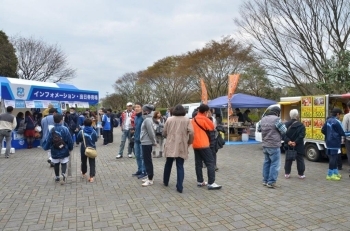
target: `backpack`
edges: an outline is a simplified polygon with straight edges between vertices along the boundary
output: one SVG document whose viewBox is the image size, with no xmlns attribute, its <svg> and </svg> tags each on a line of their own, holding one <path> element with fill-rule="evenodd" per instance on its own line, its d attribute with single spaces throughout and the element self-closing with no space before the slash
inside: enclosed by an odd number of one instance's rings
<svg viewBox="0 0 350 231">
<path fill-rule="evenodd" d="M 51 131 L 52 133 L 52 139 L 53 147 L 56 149 L 63 149 L 65 146 L 66 145 L 61 136 L 62 135 L 60 135 L 56 132 L 54 128 L 53 127 Z"/>
<path fill-rule="evenodd" d="M 119 126 L 119 122 L 118 118 L 114 118 L 113 121 L 113 127 L 118 127 Z"/>
<path fill-rule="evenodd" d="M 75 131 L 77 129 L 77 125 L 75 121 L 74 123 L 74 120 L 73 115 L 70 115 L 69 118 L 69 125 L 68 123 L 69 128 L 71 131 Z"/>
</svg>

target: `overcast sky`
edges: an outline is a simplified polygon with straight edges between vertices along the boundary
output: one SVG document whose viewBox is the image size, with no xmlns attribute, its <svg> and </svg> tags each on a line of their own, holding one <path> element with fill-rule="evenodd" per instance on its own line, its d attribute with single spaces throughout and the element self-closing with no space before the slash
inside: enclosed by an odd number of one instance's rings
<svg viewBox="0 0 350 231">
<path fill-rule="evenodd" d="M 112 85 L 117 78 L 128 72 L 135 72 L 146 68 L 158 60 L 167 56 L 181 54 L 188 51 L 203 47 L 205 43 L 213 39 L 217 40 L 226 35 L 235 35 L 235 27 L 233 19 L 239 12 L 239 7 L 244 0 L 130 0 L 62 0 L 58 1 L 36 0 L 0 0 L 0 28 L 9 36 L 21 35 L 22 36 L 39 38 L 50 44 L 59 44 L 67 56 L 71 67 L 77 69 L 77 77 L 70 83 L 81 89 L 100 91 L 100 97 L 104 97 L 108 93 L 114 92 Z"/>
</svg>

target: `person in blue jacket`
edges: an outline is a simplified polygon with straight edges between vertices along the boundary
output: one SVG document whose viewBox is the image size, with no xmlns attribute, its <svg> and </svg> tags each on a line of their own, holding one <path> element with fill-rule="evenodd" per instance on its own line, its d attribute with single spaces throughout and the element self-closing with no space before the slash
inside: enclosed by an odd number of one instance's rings
<svg viewBox="0 0 350 231">
<path fill-rule="evenodd" d="M 66 176 L 67 164 L 69 160 L 70 151 L 74 150 L 73 149 L 73 141 L 70 132 L 66 127 L 62 125 L 63 121 L 63 116 L 60 114 L 55 114 L 53 117 L 55 123 L 53 128 L 49 132 L 47 138 L 43 143 L 43 150 L 51 150 L 51 156 L 52 160 L 51 161 L 54 165 L 55 177 L 56 175 L 55 181 L 56 183 L 60 182 L 59 169 L 61 163 L 62 180 L 60 184 L 64 184 L 66 181 Z M 55 133 L 61 138 L 64 143 L 65 144 L 58 148 L 54 146 L 56 142 L 54 139 L 55 135 L 53 134 Z"/>
<path fill-rule="evenodd" d="M 139 179 L 144 178 L 147 176 L 143 158 L 142 149 L 140 138 L 141 130 L 141 126 L 143 122 L 142 110 L 142 106 L 144 106 L 140 103 L 135 103 L 135 108 L 134 106 L 135 113 L 135 117 L 134 121 L 135 126 L 134 137 L 134 151 L 137 164 L 137 172 L 131 175 L 138 177 Z"/>
<path fill-rule="evenodd" d="M 337 166 L 337 158 L 338 152 L 341 148 L 342 137 L 350 135 L 348 134 L 350 133 L 345 133 L 341 123 L 339 119 L 341 114 L 343 114 L 342 110 L 338 108 L 334 108 L 331 113 L 331 115 L 323 126 L 321 131 L 325 136 L 325 140 L 327 148 L 326 150 L 329 160 L 329 166 L 328 173 L 326 179 L 329 180 L 339 181 L 341 179 L 341 175 L 339 173 Z"/>
<path fill-rule="evenodd" d="M 90 183 L 94 182 L 94 179 L 96 171 L 95 172 L 96 167 L 95 162 L 95 158 L 89 158 L 85 155 L 85 151 L 86 147 L 85 148 L 83 137 L 83 132 L 85 141 L 87 147 L 91 147 L 95 149 L 96 149 L 96 145 L 95 142 L 97 142 L 98 138 L 97 134 L 93 127 L 92 126 L 92 120 L 88 118 L 84 120 L 84 128 L 78 134 L 77 138 L 78 142 L 81 142 L 81 150 L 80 148 L 81 156 L 81 168 L 82 178 L 86 178 L 87 166 L 87 159 L 89 159 L 90 172 L 90 176 L 88 180 Z"/>
</svg>

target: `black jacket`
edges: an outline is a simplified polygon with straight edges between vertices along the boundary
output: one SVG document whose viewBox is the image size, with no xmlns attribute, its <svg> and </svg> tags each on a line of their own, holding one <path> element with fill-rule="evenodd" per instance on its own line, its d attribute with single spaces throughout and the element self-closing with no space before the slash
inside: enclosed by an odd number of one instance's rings
<svg viewBox="0 0 350 231">
<path fill-rule="evenodd" d="M 288 129 L 285 135 L 284 140 L 284 145 L 287 150 L 288 148 L 288 143 L 289 141 L 296 142 L 295 150 L 300 154 L 304 154 L 305 150 L 304 149 L 304 139 L 306 134 L 306 130 L 304 124 L 294 119 L 291 120 L 284 124 L 287 128 Z M 294 148 L 290 146 L 289 148 L 292 148 L 290 149 Z"/>
</svg>

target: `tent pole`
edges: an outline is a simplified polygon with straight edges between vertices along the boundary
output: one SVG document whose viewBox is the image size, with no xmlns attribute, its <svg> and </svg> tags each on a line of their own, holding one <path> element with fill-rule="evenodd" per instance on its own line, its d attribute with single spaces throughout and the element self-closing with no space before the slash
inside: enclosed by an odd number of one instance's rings
<svg viewBox="0 0 350 231">
<path fill-rule="evenodd" d="M 230 129 L 229 124 L 229 106 L 227 108 L 227 116 L 228 114 L 227 123 L 228 132 L 227 137 L 229 143 L 230 134 L 230 130 L 229 127 Z M 229 103 L 227 104 L 229 105 Z"/>
</svg>

